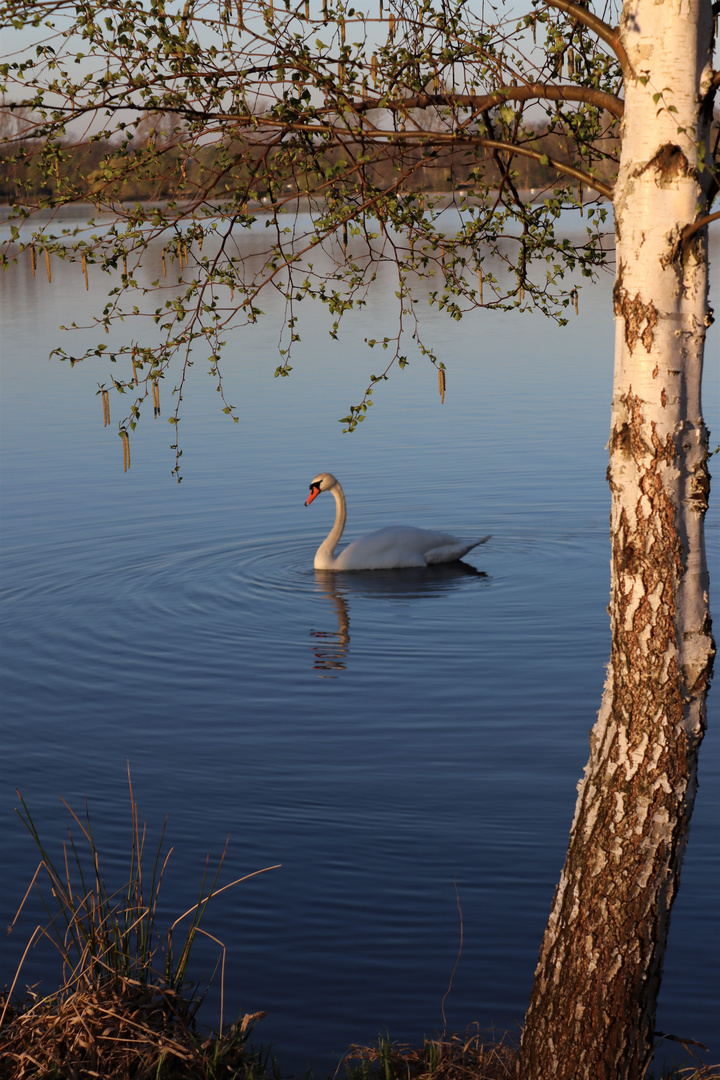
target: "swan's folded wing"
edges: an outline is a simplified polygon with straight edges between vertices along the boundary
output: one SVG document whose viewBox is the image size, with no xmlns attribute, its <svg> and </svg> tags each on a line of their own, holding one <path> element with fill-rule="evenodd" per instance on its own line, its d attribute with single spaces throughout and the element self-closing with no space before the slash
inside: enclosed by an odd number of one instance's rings
<svg viewBox="0 0 720 1080">
<path fill-rule="evenodd" d="M 348 545 L 333 561 L 333 568 L 340 570 L 389 569 L 408 567 L 418 567 L 434 563 L 450 562 L 459 559 L 471 549 L 489 538 L 468 542 L 446 533 L 407 526 L 390 526 L 359 538 Z"/>
</svg>

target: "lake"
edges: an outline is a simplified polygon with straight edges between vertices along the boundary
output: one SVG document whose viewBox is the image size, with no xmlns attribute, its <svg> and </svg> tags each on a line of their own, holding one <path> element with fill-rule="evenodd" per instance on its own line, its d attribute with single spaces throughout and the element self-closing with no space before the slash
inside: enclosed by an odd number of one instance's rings
<svg viewBox="0 0 720 1080">
<path fill-rule="evenodd" d="M 368 420 L 350 436 L 337 423 L 385 363 L 362 342 L 392 329 L 397 310 L 390 273 L 382 274 L 365 310 L 348 318 L 337 343 L 329 339 L 327 313 L 306 303 L 291 378 L 274 380 L 282 303 L 268 295 L 259 325 L 229 335 L 223 368 L 226 398 L 238 408 L 239 424 L 228 421 L 202 358 L 192 370 L 182 409 L 183 484 L 174 483 L 169 379 L 161 387 L 161 418 L 145 414 L 131 442 L 132 468 L 124 474 L 117 425 L 128 402 L 111 393 L 112 426 L 105 428 L 96 385 L 108 376 L 98 360 L 73 367 L 47 358 L 55 346 L 74 347 L 60 324 L 87 322 L 102 307 L 108 281 L 55 262 L 52 284 L 25 259 L 2 279 L 2 740 L 0 816 L 5 872 L 0 883 L 1 922 L 10 924 L 37 864 L 37 852 L 15 813 L 17 787 L 56 854 L 70 820 L 60 797 L 80 812 L 88 804 L 108 878 L 121 885 L 131 846 L 127 769 L 153 844 L 166 820 L 172 855 L 162 893 L 168 922 L 196 901 L 206 857 L 215 863 L 230 838 L 221 884 L 260 868 L 280 864 L 214 900 L 203 925 L 226 945 L 226 1010 L 267 1011 L 255 1037 L 275 1051 L 283 1072 L 329 1072 L 351 1042 L 374 1042 L 379 1033 L 414 1042 L 443 1029 L 459 1032 L 471 1024 L 516 1032 L 523 1020 L 544 925 L 560 870 L 608 658 L 609 494 L 605 479 L 614 339 L 610 274 L 580 292 L 580 313 L 563 330 L 542 318 L 481 311 L 454 323 L 432 309 L 424 320 L 425 335 L 447 365 L 447 394 L 441 405 L 435 369 L 420 357 L 377 388 Z M 707 1044 L 709 1061 L 720 1062 L 720 855 L 720 731 L 715 687 L 688 852 L 673 919 L 657 1022 L 659 1030 Z M 349 500 L 347 539 L 396 521 L 492 539 L 459 565 L 431 570 L 329 576 L 313 571 L 313 554 L 334 520 L 329 494 L 304 508 L 309 482 L 319 470 L 336 473 Z M 705 417 L 717 446 L 720 421 L 718 323 L 708 336 Z M 35 904 L 1 945 L 1 981 L 9 983 L 42 910 Z M 39 945 L 25 962 L 24 979 L 49 991 L 56 974 L 51 952 Z M 720 512 L 716 490 L 706 520 L 711 576 L 720 572 Z M 200 942 L 196 975 L 213 965 L 217 951 Z M 218 994 L 213 990 L 204 1015 L 215 1023 Z"/>
</svg>

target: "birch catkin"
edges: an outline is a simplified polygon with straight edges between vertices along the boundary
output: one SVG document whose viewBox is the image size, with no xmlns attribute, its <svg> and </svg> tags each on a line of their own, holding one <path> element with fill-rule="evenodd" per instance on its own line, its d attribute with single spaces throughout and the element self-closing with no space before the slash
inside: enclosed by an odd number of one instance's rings
<svg viewBox="0 0 720 1080">
<path fill-rule="evenodd" d="M 102 390 L 101 394 L 102 400 L 104 428 L 110 425 L 110 417 L 109 394 L 108 390 Z"/>
<path fill-rule="evenodd" d="M 444 404 L 445 391 L 446 387 L 446 378 L 445 369 L 441 367 L 438 370 L 439 394 L 440 393 L 441 404 Z"/>
<path fill-rule="evenodd" d="M 126 430 L 122 430 L 120 434 L 123 442 L 123 460 L 124 472 L 127 472 L 130 467 L 130 455 L 129 436 Z"/>
<path fill-rule="evenodd" d="M 50 284 L 52 280 L 51 274 L 50 257 L 47 247 L 44 251 L 45 257 L 47 277 Z"/>
</svg>

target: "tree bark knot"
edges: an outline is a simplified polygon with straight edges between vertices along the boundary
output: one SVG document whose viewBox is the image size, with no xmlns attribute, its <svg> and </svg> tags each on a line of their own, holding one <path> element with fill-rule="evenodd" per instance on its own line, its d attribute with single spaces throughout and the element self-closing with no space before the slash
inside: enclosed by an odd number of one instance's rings
<svg viewBox="0 0 720 1080">
<path fill-rule="evenodd" d="M 690 164 L 682 149 L 676 144 L 667 143 L 663 145 L 649 162 L 638 171 L 637 175 L 653 167 L 658 172 L 658 184 L 660 188 L 670 186 L 679 179 L 691 175 L 696 175 L 696 171 Z"/>
<path fill-rule="evenodd" d="M 639 291 L 632 300 L 618 281 L 615 288 L 613 297 L 615 314 L 622 317 L 624 321 L 625 340 L 631 355 L 634 350 L 638 340 L 641 340 L 646 351 L 650 353 L 654 340 L 654 333 L 658 320 L 657 312 L 652 302 L 644 305 Z"/>
</svg>

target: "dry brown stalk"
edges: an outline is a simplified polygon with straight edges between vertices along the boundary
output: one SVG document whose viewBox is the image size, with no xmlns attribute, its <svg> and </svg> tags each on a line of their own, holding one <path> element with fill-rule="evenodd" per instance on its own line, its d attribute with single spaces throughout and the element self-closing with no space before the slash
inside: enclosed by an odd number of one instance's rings
<svg viewBox="0 0 720 1080">
<path fill-rule="evenodd" d="M 506 1037 L 482 1032 L 474 1025 L 466 1033 L 427 1039 L 421 1047 L 413 1047 L 405 1044 L 381 1042 L 377 1047 L 351 1046 L 342 1061 L 351 1072 L 356 1066 L 367 1067 L 371 1076 L 376 1070 L 379 1076 L 401 1080 L 514 1080 L 516 1073 L 517 1049 Z"/>
<path fill-rule="evenodd" d="M 5 1017 L 0 1032 L 0 1076 L 17 1080 L 46 1075 L 90 1077 L 94 1075 L 115 1080 L 142 1080 L 146 1077 L 172 1076 L 174 1080 L 191 1080 L 208 1075 L 208 1062 L 221 1060 L 221 1068 L 213 1065 L 215 1077 L 241 1075 L 249 1064 L 241 1038 L 264 1013 L 246 1016 L 224 1036 L 201 1037 L 194 1027 L 191 1006 L 176 995 L 153 987 L 139 987 L 129 982 L 122 986 L 66 991 L 41 1000 L 32 995 L 21 1005 L 5 1002 Z"/>
</svg>

